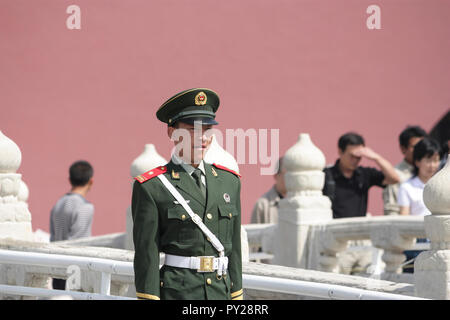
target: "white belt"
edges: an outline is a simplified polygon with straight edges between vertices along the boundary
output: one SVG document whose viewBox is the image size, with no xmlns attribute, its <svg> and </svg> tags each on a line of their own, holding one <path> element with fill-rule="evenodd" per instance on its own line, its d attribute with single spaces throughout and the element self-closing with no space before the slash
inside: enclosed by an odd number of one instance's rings
<svg viewBox="0 0 450 320">
<path fill-rule="evenodd" d="M 199 272 L 213 272 L 217 270 L 219 275 L 225 274 L 228 267 L 228 257 L 220 257 L 206 256 L 192 257 L 180 256 L 168 254 L 165 254 L 165 260 L 164 264 L 170 266 L 184 268 L 195 269 Z"/>
</svg>

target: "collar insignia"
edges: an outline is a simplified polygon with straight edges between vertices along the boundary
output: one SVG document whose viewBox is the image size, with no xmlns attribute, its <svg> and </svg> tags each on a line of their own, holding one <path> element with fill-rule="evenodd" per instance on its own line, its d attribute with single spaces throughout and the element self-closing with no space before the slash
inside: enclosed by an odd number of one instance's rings
<svg viewBox="0 0 450 320">
<path fill-rule="evenodd" d="M 179 173 L 174 171 L 173 169 L 171 174 L 173 179 L 180 179 Z"/>
</svg>

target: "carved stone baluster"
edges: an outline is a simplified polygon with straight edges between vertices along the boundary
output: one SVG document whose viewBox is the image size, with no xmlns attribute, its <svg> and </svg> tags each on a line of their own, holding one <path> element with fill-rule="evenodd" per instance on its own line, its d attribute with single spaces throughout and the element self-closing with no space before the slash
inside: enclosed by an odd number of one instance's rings
<svg viewBox="0 0 450 320">
<path fill-rule="evenodd" d="M 405 262 L 406 257 L 403 252 L 412 248 L 415 242 L 415 238 L 402 236 L 396 226 L 386 225 L 384 226 L 379 226 L 371 230 L 371 238 L 372 244 L 376 247 L 384 250 L 382 257 L 382 259 L 386 266 L 384 272 L 389 274 L 390 273 L 398 274 L 402 273 L 401 263 Z"/>
<path fill-rule="evenodd" d="M 21 152 L 16 143 L 6 136 L 0 131 L 0 239 L 11 239 L 18 240 L 33 241 L 33 236 L 31 218 L 27 202 L 29 191 L 25 183 L 21 180 L 22 175 L 16 172 L 20 166 L 22 158 Z M 46 287 L 48 282 L 48 278 L 31 273 L 27 273 L 25 267 L 19 267 L 11 265 L 0 265 L 0 283 L 24 286 L 39 287 Z M 17 299 L 17 297 L 0 296 L 1 299 Z M 30 297 L 21 297 L 21 299 L 30 299 Z"/>
</svg>

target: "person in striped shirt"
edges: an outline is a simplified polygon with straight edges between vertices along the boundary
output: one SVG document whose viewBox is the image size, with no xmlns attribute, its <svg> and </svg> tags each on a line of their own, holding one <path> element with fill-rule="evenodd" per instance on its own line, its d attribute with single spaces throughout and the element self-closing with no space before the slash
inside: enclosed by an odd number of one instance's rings
<svg viewBox="0 0 450 320">
<path fill-rule="evenodd" d="M 93 168 L 89 162 L 82 160 L 73 163 L 69 169 L 69 179 L 71 186 L 71 190 L 65 194 L 59 199 L 51 210 L 50 219 L 50 242 L 81 238 L 91 236 L 92 223 L 94 212 L 94 205 L 86 199 L 86 195 L 90 191 L 93 184 Z M 64 279 L 53 279 L 53 288 L 56 289 L 64 290 L 66 282 Z"/>
</svg>

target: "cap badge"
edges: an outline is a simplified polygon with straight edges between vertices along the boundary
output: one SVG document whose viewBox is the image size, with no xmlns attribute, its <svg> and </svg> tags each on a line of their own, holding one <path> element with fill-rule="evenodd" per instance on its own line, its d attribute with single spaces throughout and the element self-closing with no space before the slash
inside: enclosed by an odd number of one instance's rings
<svg viewBox="0 0 450 320">
<path fill-rule="evenodd" d="M 200 106 L 205 105 L 207 101 L 207 97 L 205 93 L 203 92 L 199 92 L 195 97 L 195 105 Z"/>
</svg>

